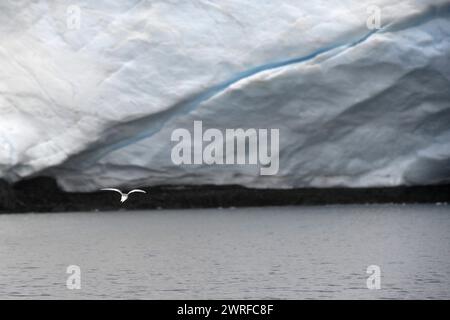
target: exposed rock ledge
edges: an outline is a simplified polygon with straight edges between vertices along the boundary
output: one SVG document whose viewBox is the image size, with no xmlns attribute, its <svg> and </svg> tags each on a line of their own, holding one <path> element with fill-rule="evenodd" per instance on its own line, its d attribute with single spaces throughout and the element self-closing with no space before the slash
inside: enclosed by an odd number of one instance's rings
<svg viewBox="0 0 450 320">
<path fill-rule="evenodd" d="M 194 186 L 163 186 L 148 188 L 142 187 L 147 191 L 147 195 L 132 195 L 128 201 L 121 205 L 117 194 L 104 192 L 80 193 L 70 193 L 62 191 L 52 178 L 40 177 L 16 183 L 12 185 L 0 180 L 0 213 L 91 211 L 100 210 L 104 211 L 126 209 L 159 209 L 236 207 L 255 206 L 350 204 L 383 203 L 445 203 L 450 202 L 450 185 L 378 188 L 309 188 L 284 190 L 268 189 L 251 189 L 239 186 L 214 186 L 210 185 Z"/>
</svg>

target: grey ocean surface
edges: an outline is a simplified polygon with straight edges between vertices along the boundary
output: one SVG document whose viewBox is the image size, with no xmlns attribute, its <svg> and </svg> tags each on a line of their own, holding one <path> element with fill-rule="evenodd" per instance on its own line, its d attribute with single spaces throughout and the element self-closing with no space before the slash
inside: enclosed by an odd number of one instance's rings
<svg viewBox="0 0 450 320">
<path fill-rule="evenodd" d="M 238 299 L 242 298 L 261 299 L 378 299 L 383 298 L 406 299 L 450 298 L 450 207 L 446 205 L 359 205 L 355 206 L 285 207 L 233 209 L 145 211 L 132 212 L 0 215 L 0 298 L 87 299 Z M 381 290 L 368 290 L 366 284 L 366 267 L 377 264 L 381 269 Z M 66 289 L 66 267 L 77 264 L 81 269 L 81 290 Z"/>
</svg>

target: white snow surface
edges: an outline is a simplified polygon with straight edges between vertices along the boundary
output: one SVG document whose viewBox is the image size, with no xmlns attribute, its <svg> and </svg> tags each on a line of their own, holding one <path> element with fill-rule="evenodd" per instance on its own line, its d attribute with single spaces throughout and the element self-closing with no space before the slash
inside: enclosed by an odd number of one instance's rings
<svg viewBox="0 0 450 320">
<path fill-rule="evenodd" d="M 183 1 L 108 0 L 84 1 L 6 0 L 0 3 L 0 177 L 11 182 L 37 175 L 51 175 L 67 191 L 92 191 L 102 187 L 174 184 L 237 184 L 258 188 L 395 186 L 450 183 L 450 1 L 376 0 L 307 1 L 201 0 Z M 178 128 L 192 129 L 194 120 L 202 120 L 204 128 L 280 128 L 280 164 L 278 175 L 262 176 L 250 165 L 174 165 L 171 160 L 171 133 Z M 366 24 L 370 4 L 381 8 L 381 29 L 369 30 Z M 79 28 L 73 28 L 74 8 L 80 8 Z"/>
</svg>

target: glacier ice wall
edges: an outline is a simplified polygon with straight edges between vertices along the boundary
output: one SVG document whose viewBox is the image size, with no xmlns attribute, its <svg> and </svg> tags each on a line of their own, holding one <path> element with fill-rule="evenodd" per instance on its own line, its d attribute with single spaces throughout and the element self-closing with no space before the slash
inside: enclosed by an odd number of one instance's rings
<svg viewBox="0 0 450 320">
<path fill-rule="evenodd" d="M 171 184 L 239 184 L 252 187 L 284 188 L 310 186 L 386 186 L 442 183 L 450 180 L 450 1 L 399 0 L 341 1 L 337 3 L 321 0 L 307 1 L 163 1 L 126 0 L 122 1 L 31 1 L 0 1 L 0 178 L 13 181 L 40 174 L 55 176 L 62 187 L 72 191 L 89 191 L 105 186 L 125 186 Z M 221 165 L 176 166 L 170 161 L 171 133 L 177 128 L 192 128 L 193 120 L 202 120 L 204 128 L 280 128 L 280 169 L 276 176 L 262 176 L 251 166 Z M 381 29 L 369 30 L 366 24 L 369 4 L 381 8 Z M 74 17 L 79 24 L 75 29 L 72 24 Z"/>
</svg>

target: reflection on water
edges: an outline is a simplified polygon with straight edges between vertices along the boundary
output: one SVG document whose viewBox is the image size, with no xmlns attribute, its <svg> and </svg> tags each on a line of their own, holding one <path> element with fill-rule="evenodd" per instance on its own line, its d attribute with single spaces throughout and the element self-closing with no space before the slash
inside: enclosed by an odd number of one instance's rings
<svg viewBox="0 0 450 320">
<path fill-rule="evenodd" d="M 295 299 L 322 298 L 334 299 L 425 298 L 450 298 L 450 206 L 385 206 L 340 206 L 204 210 L 53 214 L 0 215 L 0 298 L 85 298 L 174 299 L 280 298 Z M 77 264 L 81 269 L 81 290 L 67 290 L 66 285 L 66 267 Z M 366 284 L 366 267 L 377 264 L 381 269 L 381 290 L 368 290 Z"/>
</svg>

